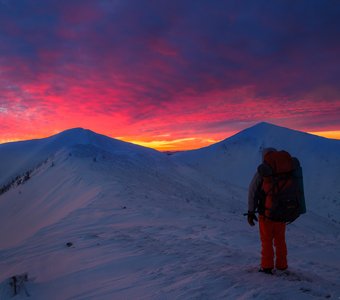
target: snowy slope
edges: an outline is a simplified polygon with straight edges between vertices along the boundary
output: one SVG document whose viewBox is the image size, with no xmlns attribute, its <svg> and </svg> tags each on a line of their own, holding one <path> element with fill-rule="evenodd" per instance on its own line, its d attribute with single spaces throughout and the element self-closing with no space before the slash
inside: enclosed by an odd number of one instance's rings
<svg viewBox="0 0 340 300">
<path fill-rule="evenodd" d="M 231 177 L 227 180 L 219 177 L 226 168 L 208 168 L 220 154 L 218 145 L 200 151 L 184 153 L 180 156 L 168 156 L 153 150 L 110 139 L 88 131 L 75 129 L 44 140 L 2 145 L 0 160 L 12 167 L 10 176 L 16 176 L 15 169 L 25 173 L 27 167 L 31 168 L 30 178 L 22 184 L 15 184 L 0 197 L 0 299 L 27 299 L 26 292 L 31 295 L 30 299 L 274 299 L 337 299 L 340 295 L 340 228 L 339 224 L 320 214 L 315 208 L 289 227 L 287 234 L 291 275 L 269 277 L 256 271 L 259 261 L 259 243 L 257 230 L 249 227 L 242 214 L 246 209 L 246 180 L 240 182 Z M 252 153 L 246 137 L 236 140 L 237 153 L 230 150 L 231 166 L 237 156 L 246 157 Z M 28 276 L 18 295 L 13 298 L 9 277 L 27 272 Z M 251 173 L 253 169 L 240 162 L 239 173 Z M 24 165 L 18 164 L 18 157 L 12 153 L 21 153 Z M 255 140 L 263 138 L 254 134 L 249 138 Z M 255 169 L 257 157 L 255 153 L 253 165 Z M 3 167 L 1 175 L 8 176 Z M 257 126 L 247 131 L 257 130 Z M 200 164 L 206 159 L 206 165 Z M 25 151 L 17 149 L 23 147 Z"/>
<path fill-rule="evenodd" d="M 169 158 L 157 151 L 109 138 L 84 129 L 77 128 L 63 132 L 55 136 L 40 140 L 17 143 L 12 143 L 1 145 L 1 165 L 8 168 L 2 168 L 1 177 L 12 183 L 10 186 L 5 185 L 9 190 L 1 195 L 0 208 L 0 227 L 3 228 L 4 237 L 0 242 L 0 247 L 11 245 L 25 238 L 35 231 L 64 217 L 72 211 L 79 208 L 97 198 L 107 177 L 112 176 L 112 168 L 117 168 L 118 176 L 122 177 L 125 169 L 136 172 L 142 170 L 141 176 L 148 176 L 148 171 L 157 172 L 163 168 L 169 168 Z M 8 179 L 30 171 L 30 178 L 27 182 L 21 183 L 23 176 L 13 182 Z M 101 168 L 97 171 L 95 178 L 87 178 L 87 174 L 94 171 L 100 164 Z M 79 160 L 72 159 L 73 156 Z M 16 157 L 20 153 L 20 158 Z"/>
<path fill-rule="evenodd" d="M 268 147 L 273 147 L 279 150 L 286 150 L 299 159 L 303 168 L 306 199 L 308 208 L 321 215 L 339 221 L 340 209 L 340 141 L 323 138 L 305 133 L 266 123 L 260 123 L 239 133 L 223 141 L 208 147 L 196 150 L 179 153 L 174 155 L 178 161 L 193 167 L 203 173 L 208 174 L 217 181 L 227 182 L 240 187 L 247 189 L 257 167 L 260 163 L 262 158 L 262 149 Z"/>
<path fill-rule="evenodd" d="M 0 186 L 5 184 L 14 177 L 27 171 L 41 163 L 59 150 L 76 145 L 92 145 L 110 152 L 133 155 L 137 153 L 140 155 L 156 155 L 160 153 L 152 149 L 141 147 L 137 145 L 131 144 L 107 137 L 82 128 L 75 128 L 73 129 L 67 130 L 51 137 L 37 140 L 0 144 L 0 157 L 1 161 L 0 168 Z"/>
</svg>

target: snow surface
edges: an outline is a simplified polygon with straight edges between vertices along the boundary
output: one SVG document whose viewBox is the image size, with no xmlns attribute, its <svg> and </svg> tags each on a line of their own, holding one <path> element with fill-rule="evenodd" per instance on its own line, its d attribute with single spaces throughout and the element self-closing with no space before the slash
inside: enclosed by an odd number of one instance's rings
<svg viewBox="0 0 340 300">
<path fill-rule="evenodd" d="M 0 187 L 30 170 L 30 179 L 21 184 L 14 182 L 8 191 L 0 195 L 0 299 L 27 299 L 27 291 L 32 299 L 340 299 L 340 181 L 340 142 L 314 136 L 265 123 L 261 123 L 222 142 L 200 150 L 183 152 L 171 156 L 152 150 L 105 137 L 84 129 L 74 129 L 46 139 L 0 145 Z M 308 212 L 287 228 L 288 255 L 291 274 L 271 276 L 257 272 L 260 258 L 260 243 L 257 229 L 249 226 L 242 215 L 247 209 L 247 187 L 260 159 L 260 150 L 268 146 L 286 149 L 299 158 L 304 169 L 307 206 Z M 28 273 L 28 280 L 15 298 L 9 282 L 10 276 Z"/>
</svg>

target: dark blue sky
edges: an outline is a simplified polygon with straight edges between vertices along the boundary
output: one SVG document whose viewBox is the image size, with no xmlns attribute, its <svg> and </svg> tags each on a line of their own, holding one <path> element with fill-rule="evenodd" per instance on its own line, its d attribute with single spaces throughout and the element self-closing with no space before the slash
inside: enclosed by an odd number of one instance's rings
<svg viewBox="0 0 340 300">
<path fill-rule="evenodd" d="M 272 1 L 166 1 L 124 0 L 118 1 L 0 0 L 0 120 L 3 125 L 0 129 L 0 141 L 45 135 L 71 127 L 80 126 L 130 140 L 175 140 L 195 138 L 199 143 L 209 139 L 217 140 L 257 122 L 266 121 L 306 131 L 340 131 L 340 0 Z"/>
</svg>

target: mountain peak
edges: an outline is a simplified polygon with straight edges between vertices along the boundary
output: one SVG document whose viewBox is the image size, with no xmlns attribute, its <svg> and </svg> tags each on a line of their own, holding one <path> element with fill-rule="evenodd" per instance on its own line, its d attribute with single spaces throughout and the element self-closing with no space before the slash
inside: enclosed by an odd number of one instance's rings
<svg viewBox="0 0 340 300">
<path fill-rule="evenodd" d="M 247 128 L 242 131 L 240 131 L 236 136 L 241 135 L 262 136 L 267 135 L 271 135 L 275 136 L 284 134 L 282 135 L 300 134 L 309 135 L 308 133 L 301 131 L 285 127 L 270 123 L 266 122 L 260 122 L 251 127 Z"/>
<path fill-rule="evenodd" d="M 96 133 L 88 129 L 87 129 L 80 127 L 77 127 L 68 129 L 65 130 L 60 132 L 53 136 L 77 136 L 92 133 L 92 134 L 96 134 Z"/>
<path fill-rule="evenodd" d="M 47 141 L 51 141 L 66 145 L 81 144 L 89 144 L 93 142 L 99 134 L 97 134 L 94 132 L 87 129 L 81 128 L 72 128 L 61 132 L 46 139 Z"/>
<path fill-rule="evenodd" d="M 251 128 L 257 129 L 255 128 L 262 129 L 274 129 L 274 128 L 278 129 L 282 128 L 280 129 L 287 129 L 291 130 L 291 129 L 281 126 L 280 126 L 272 123 L 266 122 L 260 122 L 246 129 L 253 129 Z"/>
<path fill-rule="evenodd" d="M 256 123 L 253 127 L 267 127 L 278 126 L 276 125 L 275 124 L 263 121 L 263 122 Z"/>
</svg>

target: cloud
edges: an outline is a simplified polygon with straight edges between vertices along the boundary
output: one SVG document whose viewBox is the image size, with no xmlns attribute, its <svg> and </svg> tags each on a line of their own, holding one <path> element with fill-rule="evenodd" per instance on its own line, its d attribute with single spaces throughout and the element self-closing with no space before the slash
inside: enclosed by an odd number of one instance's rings
<svg viewBox="0 0 340 300">
<path fill-rule="evenodd" d="M 81 0 L 72 1 L 60 0 L 44 1 L 12 0 L 0 5 L 0 107 L 8 107 L 7 120 L 30 119 L 38 127 L 41 121 L 49 126 L 49 131 L 90 124 L 96 129 L 118 135 L 155 134 L 176 130 L 178 139 L 189 138 L 196 132 L 213 134 L 216 139 L 226 132 L 242 129 L 242 126 L 266 119 L 280 124 L 320 130 L 325 127 L 331 130 L 340 125 L 334 113 L 340 110 L 339 64 L 340 40 L 340 5 L 338 1 L 308 0 L 298 2 L 294 1 L 179 1 L 104 0 L 96 1 Z M 13 131 L 20 131 L 13 120 Z"/>
</svg>

